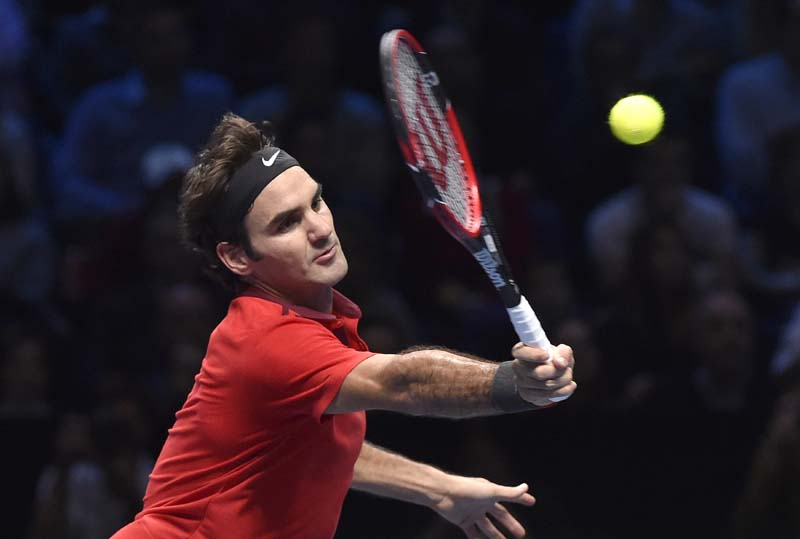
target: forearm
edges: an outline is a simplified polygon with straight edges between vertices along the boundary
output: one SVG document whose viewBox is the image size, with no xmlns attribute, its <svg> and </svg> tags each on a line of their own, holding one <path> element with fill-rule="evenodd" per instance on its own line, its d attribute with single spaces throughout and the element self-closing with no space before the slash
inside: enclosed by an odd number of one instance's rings
<svg viewBox="0 0 800 539">
<path fill-rule="evenodd" d="M 432 466 L 417 462 L 365 442 L 355 466 L 352 488 L 380 496 L 395 499 L 433 508 L 443 497 L 443 488 L 450 476 L 446 473 Z"/>
<path fill-rule="evenodd" d="M 356 464 L 352 487 L 359 490 L 428 507 L 450 522 L 460 527 L 468 537 L 472 537 L 482 529 L 490 537 L 500 536 L 491 521 L 489 515 L 511 533 L 507 536 L 524 537 L 525 529 L 500 502 L 506 502 L 531 505 L 536 501 L 528 492 L 527 484 L 512 486 L 497 485 L 483 478 L 452 475 L 431 466 L 414 461 L 369 444 L 365 443 Z"/>
<path fill-rule="evenodd" d="M 575 385 L 571 378 L 571 350 L 566 346 L 556 358 L 557 363 L 549 364 L 549 351 L 520 346 L 511 351 L 516 359 L 499 364 L 440 349 L 419 349 L 393 355 L 377 354 L 362 361 L 346 377 L 336 397 L 326 410 L 328 414 L 347 413 L 362 410 L 378 409 L 416 415 L 460 418 L 520 412 L 550 406 L 555 398 L 564 399 L 574 391 Z"/>
<path fill-rule="evenodd" d="M 469 357 L 440 349 L 418 349 L 398 355 L 392 363 L 390 376 L 393 381 L 403 412 L 418 415 L 458 418 L 496 414 L 501 412 L 493 404 L 492 389 L 495 375 L 498 369 L 498 364 Z"/>
</svg>

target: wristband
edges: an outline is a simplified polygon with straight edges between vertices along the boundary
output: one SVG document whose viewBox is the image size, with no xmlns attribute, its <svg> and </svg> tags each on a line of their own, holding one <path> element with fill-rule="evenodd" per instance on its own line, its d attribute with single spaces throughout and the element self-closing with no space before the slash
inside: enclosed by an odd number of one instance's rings
<svg viewBox="0 0 800 539">
<path fill-rule="evenodd" d="M 513 413 L 546 408 L 553 405 L 538 406 L 522 399 L 519 394 L 514 380 L 513 361 L 506 361 L 500 363 L 493 380 L 491 391 L 491 397 L 493 406 L 499 411 L 505 413 Z"/>
</svg>

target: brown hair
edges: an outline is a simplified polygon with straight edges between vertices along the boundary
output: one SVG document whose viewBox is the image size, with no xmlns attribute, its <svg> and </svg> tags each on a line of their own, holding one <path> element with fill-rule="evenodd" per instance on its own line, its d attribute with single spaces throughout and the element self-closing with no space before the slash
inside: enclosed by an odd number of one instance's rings
<svg viewBox="0 0 800 539">
<path fill-rule="evenodd" d="M 205 147 L 198 153 L 194 166 L 186 173 L 180 196 L 179 213 L 181 237 L 190 250 L 203 257 L 205 272 L 229 288 L 235 290 L 241 286 L 241 280 L 221 263 L 216 254 L 216 247 L 219 242 L 228 242 L 242 246 L 249 257 L 257 260 L 244 227 L 243 220 L 222 229 L 215 224 L 213 217 L 224 195 L 228 190 L 233 173 L 247 162 L 253 153 L 272 145 L 274 139 L 270 133 L 271 127 L 268 121 L 258 125 L 232 113 L 226 113 L 214 129 Z"/>
</svg>

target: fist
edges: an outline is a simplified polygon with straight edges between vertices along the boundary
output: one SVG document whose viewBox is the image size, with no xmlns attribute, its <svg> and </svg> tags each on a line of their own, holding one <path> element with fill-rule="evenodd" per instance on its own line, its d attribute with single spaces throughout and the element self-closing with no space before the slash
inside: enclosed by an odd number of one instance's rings
<svg viewBox="0 0 800 539">
<path fill-rule="evenodd" d="M 512 354 L 515 360 L 512 366 L 515 374 L 515 381 L 519 395 L 524 400 L 538 406 L 545 406 L 567 398 L 575 391 L 577 385 L 573 380 L 574 359 L 572 350 L 569 346 L 561 344 L 552 349 L 552 360 L 550 360 L 550 351 L 527 346 L 520 342 L 512 348 Z"/>
</svg>

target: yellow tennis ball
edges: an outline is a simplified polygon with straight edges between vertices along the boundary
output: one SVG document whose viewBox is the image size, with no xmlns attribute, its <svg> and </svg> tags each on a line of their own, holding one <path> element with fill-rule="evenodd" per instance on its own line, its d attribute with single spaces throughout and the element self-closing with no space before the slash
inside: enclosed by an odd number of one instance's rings
<svg viewBox="0 0 800 539">
<path fill-rule="evenodd" d="M 641 94 L 634 94 L 621 99 L 611 108 L 609 115 L 609 122 L 612 133 L 620 140 L 628 144 L 636 145 L 648 142 L 655 138 L 660 132 L 664 123 L 664 112 L 660 104 L 652 97 Z"/>
</svg>

